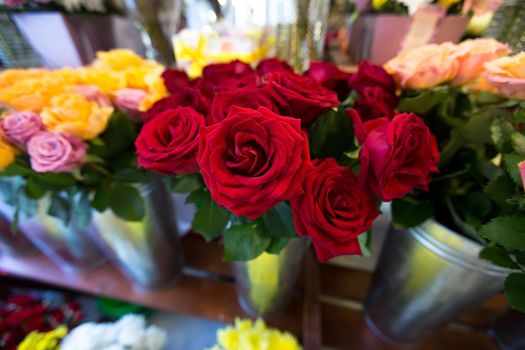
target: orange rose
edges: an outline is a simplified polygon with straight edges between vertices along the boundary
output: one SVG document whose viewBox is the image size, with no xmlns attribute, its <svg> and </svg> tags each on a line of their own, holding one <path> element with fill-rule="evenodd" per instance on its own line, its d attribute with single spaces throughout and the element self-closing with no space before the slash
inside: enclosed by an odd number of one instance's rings
<svg viewBox="0 0 525 350">
<path fill-rule="evenodd" d="M 424 89 L 433 87 L 452 80 L 457 74 L 459 67 L 459 62 L 457 58 L 455 45 L 449 42 L 441 44 L 431 44 L 416 48 L 406 50 L 386 63 L 384 67 L 394 78 L 399 87 L 407 89 Z"/>
<path fill-rule="evenodd" d="M 489 84 L 496 89 L 498 93 L 508 98 L 513 99 L 525 100 L 525 52 L 513 56 L 507 57 L 502 57 L 492 61 L 485 63 L 485 76 Z"/>
<path fill-rule="evenodd" d="M 464 85 L 479 77 L 484 71 L 484 64 L 487 62 L 509 54 L 510 50 L 506 44 L 501 43 L 494 39 L 475 39 L 473 40 L 467 40 L 457 45 L 457 52 L 459 63 L 459 67 L 458 72 L 453 82 L 454 85 Z"/>
</svg>

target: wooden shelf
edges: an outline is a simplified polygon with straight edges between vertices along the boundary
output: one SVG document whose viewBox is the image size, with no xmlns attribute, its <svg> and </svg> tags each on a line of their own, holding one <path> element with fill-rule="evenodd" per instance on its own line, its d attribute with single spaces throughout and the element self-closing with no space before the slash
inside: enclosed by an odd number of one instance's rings
<svg viewBox="0 0 525 350">
<path fill-rule="evenodd" d="M 196 235 L 189 235 L 182 240 L 187 264 L 191 271 L 201 271 L 205 274 L 185 273 L 177 283 L 167 288 L 152 291 L 138 290 L 110 263 L 95 269 L 65 274 L 43 255 L 20 258 L 0 257 L 0 274 L 39 282 L 88 294 L 105 296 L 139 304 L 156 309 L 186 314 L 231 323 L 237 316 L 248 317 L 238 305 L 230 264 L 222 261 L 222 247 L 218 244 L 208 244 Z M 302 340 L 305 350 L 320 350 L 322 345 L 330 349 L 383 350 L 397 349 L 384 343 L 369 330 L 363 320 L 361 302 L 366 294 L 371 278 L 371 273 L 328 264 L 318 265 L 310 252 L 305 262 L 303 277 L 289 309 L 280 316 L 270 319 L 268 324 L 294 333 Z M 454 324 L 426 337 L 421 344 L 414 346 L 414 350 L 462 350 L 466 349 L 493 350 L 498 349 L 481 329 L 492 322 L 506 306 L 504 299 L 498 296 L 481 306 L 466 313 Z"/>
</svg>

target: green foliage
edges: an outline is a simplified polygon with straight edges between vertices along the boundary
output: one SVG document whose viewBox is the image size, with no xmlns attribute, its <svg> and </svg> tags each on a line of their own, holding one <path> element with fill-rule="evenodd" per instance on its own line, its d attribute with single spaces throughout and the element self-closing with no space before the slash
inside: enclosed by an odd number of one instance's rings
<svg viewBox="0 0 525 350">
<path fill-rule="evenodd" d="M 491 136 L 493 142 L 498 150 L 503 153 L 508 153 L 512 151 L 512 134 L 514 129 L 511 123 L 506 120 L 502 118 L 496 118 L 490 126 Z"/>
<path fill-rule="evenodd" d="M 267 229 L 268 233 L 272 236 L 276 238 L 290 238 L 297 237 L 297 234 L 295 230 L 292 213 L 290 206 L 286 202 L 281 202 L 274 207 L 267 211 L 263 216 L 264 223 Z"/>
<path fill-rule="evenodd" d="M 143 199 L 136 187 L 129 185 L 118 183 L 113 183 L 109 189 L 109 206 L 116 215 L 128 221 L 138 221 L 142 220 L 145 214 L 145 208 Z"/>
<path fill-rule="evenodd" d="M 521 177 L 518 166 L 518 163 L 524 160 L 524 157 L 520 156 L 521 155 L 514 154 L 510 153 L 512 154 L 504 154 L 503 157 L 503 163 L 507 172 L 518 186 L 523 186 L 521 179 Z"/>
<path fill-rule="evenodd" d="M 185 193 L 192 192 L 196 191 L 202 187 L 203 187 L 203 181 L 200 174 L 191 174 L 189 175 L 180 175 L 172 177 L 170 186 L 172 192 L 179 193 Z"/>
<path fill-rule="evenodd" d="M 210 241 L 220 236 L 224 231 L 230 217 L 230 213 L 225 209 L 219 206 L 213 201 L 210 199 L 201 207 L 197 211 L 192 222 L 192 227 L 193 231 L 200 234 L 208 241 Z"/>
<path fill-rule="evenodd" d="M 89 153 L 106 159 L 118 156 L 132 148 L 138 133 L 137 125 L 126 115 L 121 112 L 117 111 L 110 117 L 106 129 L 102 135 L 96 139 L 91 141 Z"/>
<path fill-rule="evenodd" d="M 290 239 L 288 238 L 282 238 L 272 237 L 269 245 L 266 249 L 266 252 L 272 254 L 278 254 L 285 248 L 288 243 Z"/>
<path fill-rule="evenodd" d="M 392 203 L 392 217 L 393 223 L 396 228 L 407 228 L 419 225 L 431 217 L 433 213 L 433 209 L 432 202 L 425 198 L 414 196 L 416 195 L 408 195 L 399 199 L 395 199 Z"/>
<path fill-rule="evenodd" d="M 495 246 L 487 246 L 480 252 L 479 257 L 488 261 L 489 261 L 498 266 L 507 268 L 512 269 L 518 269 L 520 268 L 518 264 L 516 264 L 505 250 L 499 247 Z"/>
<path fill-rule="evenodd" d="M 255 220 L 245 224 L 235 224 L 226 230 L 224 241 L 224 256 L 227 261 L 244 261 L 253 259 L 257 257 L 267 249 L 271 243 L 271 239 L 267 233 L 266 229 L 262 220 Z"/>
<path fill-rule="evenodd" d="M 511 307 L 517 310 L 525 313 L 525 275 L 522 273 L 513 273 L 508 276 L 505 282 L 504 291 L 506 297 Z"/>
<path fill-rule="evenodd" d="M 354 142 L 354 131 L 352 123 L 350 119 L 344 111 L 340 109 L 333 109 L 318 118 L 309 130 L 309 138 L 310 150 L 312 158 L 321 158 L 332 157 L 339 160 L 344 154 L 357 148 Z"/>
<path fill-rule="evenodd" d="M 363 233 L 358 236 L 358 239 L 362 253 L 364 257 L 371 257 L 372 255 L 372 235 L 371 231 L 368 231 Z"/>
<path fill-rule="evenodd" d="M 434 108 L 443 103 L 447 98 L 449 94 L 449 86 L 439 86 L 432 89 L 425 90 L 419 91 L 415 94 L 411 96 L 402 96 L 397 109 L 401 112 L 411 112 L 420 115 L 424 115 L 430 112 Z"/>
<path fill-rule="evenodd" d="M 507 200 L 513 196 L 517 192 L 516 185 L 510 176 L 506 174 L 501 174 L 501 175 L 493 179 L 488 183 L 484 189 L 485 193 L 501 208 L 503 212 L 508 212 L 515 208 L 513 205 L 509 204 Z"/>
<path fill-rule="evenodd" d="M 525 252 L 525 216 L 501 216 L 495 218 L 481 228 L 479 234 L 483 237 L 491 240 L 509 251 L 516 251 Z"/>
</svg>

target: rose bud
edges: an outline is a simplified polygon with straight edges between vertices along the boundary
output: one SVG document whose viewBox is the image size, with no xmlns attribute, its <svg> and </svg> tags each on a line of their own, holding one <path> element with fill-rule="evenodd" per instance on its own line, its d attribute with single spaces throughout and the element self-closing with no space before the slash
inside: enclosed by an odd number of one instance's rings
<svg viewBox="0 0 525 350">
<path fill-rule="evenodd" d="M 129 115 L 133 120 L 138 121 L 142 121 L 143 114 L 140 110 L 140 106 L 142 101 L 149 95 L 143 90 L 139 89 L 135 89 L 125 88 L 126 89 L 121 89 L 116 92 L 114 101 L 117 108 L 123 112 Z"/>
</svg>

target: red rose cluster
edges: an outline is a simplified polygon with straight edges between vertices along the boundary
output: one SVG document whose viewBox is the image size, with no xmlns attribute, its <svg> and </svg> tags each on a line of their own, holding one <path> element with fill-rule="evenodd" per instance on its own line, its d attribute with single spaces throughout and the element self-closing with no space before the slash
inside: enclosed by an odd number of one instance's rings
<svg viewBox="0 0 525 350">
<path fill-rule="evenodd" d="M 52 307 L 42 300 L 38 298 L 28 295 L 11 295 L 5 301 L 0 304 L 0 349 L 9 350 L 16 350 L 18 346 L 28 334 L 34 331 L 45 332 L 51 331 L 61 325 L 75 326 L 79 324 L 83 318 L 83 314 L 78 303 L 74 302 L 69 302 L 59 307 Z"/>
<path fill-rule="evenodd" d="M 202 77 L 191 81 L 182 70 L 166 70 L 162 76 L 171 95 L 157 102 L 146 114 L 146 122 L 136 141 L 138 165 L 168 175 L 200 172 L 213 200 L 236 215 L 256 220 L 281 201 L 291 205 L 295 227 L 299 235 L 309 235 L 321 262 L 339 255 L 362 253 L 356 237 L 369 229 L 378 212 L 379 200 L 389 201 L 403 196 L 416 187 L 427 188 L 431 172 L 436 172 L 439 155 L 435 140 L 422 120 L 415 115 L 394 113 L 397 103 L 394 81 L 381 67 L 363 62 L 355 74 L 345 73 L 330 63 L 315 62 L 304 75 L 295 74 L 287 63 L 274 58 L 262 61 L 255 69 L 239 61 L 223 64 L 211 64 L 204 68 Z M 311 160 L 309 148 L 309 132 L 318 119 L 347 99 L 351 91 L 357 92 L 357 100 L 347 113 L 360 146 L 359 157 L 360 172 L 357 177 L 350 168 L 341 165 L 333 158 Z"/>
</svg>

